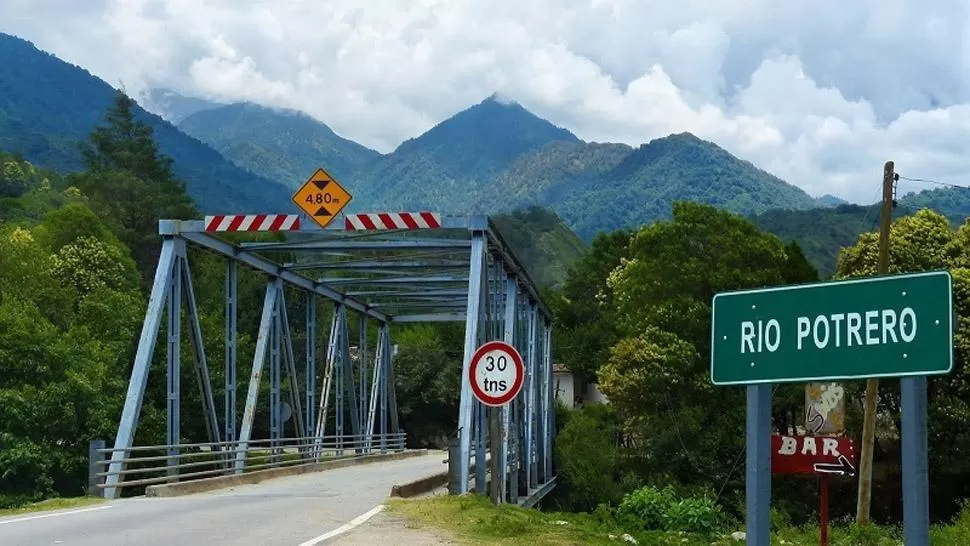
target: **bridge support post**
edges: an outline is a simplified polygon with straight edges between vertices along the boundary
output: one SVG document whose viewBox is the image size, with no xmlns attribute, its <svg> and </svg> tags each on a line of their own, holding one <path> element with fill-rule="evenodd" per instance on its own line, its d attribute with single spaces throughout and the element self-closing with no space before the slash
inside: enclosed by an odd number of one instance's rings
<svg viewBox="0 0 970 546">
<path fill-rule="evenodd" d="M 316 296 L 312 293 L 307 293 L 306 300 L 306 370 L 305 374 L 306 394 L 306 431 L 305 436 L 312 436 L 316 429 L 315 423 L 316 379 Z"/>
<path fill-rule="evenodd" d="M 358 440 L 361 430 L 357 390 L 354 380 L 354 371 L 350 356 L 349 327 L 346 306 L 342 306 L 343 310 L 341 329 L 341 345 L 340 345 L 343 382 L 341 388 L 345 389 L 347 400 L 347 406 L 346 410 L 349 414 L 350 420 L 351 431 L 354 438 L 354 453 L 360 453 Z"/>
<path fill-rule="evenodd" d="M 484 294 L 483 280 L 485 267 L 486 249 L 484 226 L 475 226 L 479 229 L 473 229 L 471 235 L 470 270 L 466 317 L 464 353 L 462 372 L 459 413 L 459 484 L 463 493 L 467 489 L 470 475 L 470 452 L 475 402 L 467 377 L 469 372 L 471 360 L 478 343 L 482 302 Z"/>
<path fill-rule="evenodd" d="M 291 413 L 297 437 L 307 437 L 309 433 L 305 423 L 304 418 L 301 398 L 299 394 L 299 384 L 293 348 L 293 341 L 289 323 L 285 294 L 282 283 L 280 287 L 279 308 L 281 331 L 282 356 L 287 376 L 289 395 L 289 403 L 291 407 Z M 281 421 L 281 430 L 285 433 L 285 427 Z"/>
<path fill-rule="evenodd" d="M 379 403 L 380 407 L 380 439 L 381 453 L 386 453 L 387 445 L 389 393 L 388 392 L 388 363 L 391 357 L 390 331 L 388 327 L 382 340 L 383 346 L 381 362 L 381 377 L 379 389 L 380 395 Z"/>
<path fill-rule="evenodd" d="M 276 303 L 273 308 L 270 331 L 270 390 L 269 395 L 270 399 L 269 410 L 270 421 L 269 425 L 270 437 L 270 462 L 273 466 L 279 463 L 280 449 L 280 440 L 282 436 L 281 391 L 281 367 L 282 325 L 280 309 L 282 305 L 282 284 L 274 280 L 278 293 L 276 297 Z"/>
<path fill-rule="evenodd" d="M 214 401 L 213 391 L 209 373 L 208 364 L 204 349 L 204 342 L 189 262 L 183 240 L 180 262 L 182 293 L 189 325 L 190 343 L 193 350 L 197 383 L 199 390 L 208 441 L 217 445 L 221 442 L 221 437 L 217 412 Z"/>
<path fill-rule="evenodd" d="M 366 427 L 369 405 L 367 396 L 368 391 L 368 318 L 365 314 L 359 314 L 359 321 L 358 370 L 358 389 L 359 421 L 362 427 L 361 434 L 358 440 L 362 449 L 364 446 L 364 427 Z"/>
<path fill-rule="evenodd" d="M 236 418 L 237 408 L 236 397 L 237 375 L 237 349 L 238 283 L 238 266 L 235 260 L 230 259 L 226 261 L 225 300 L 225 398 L 224 417 L 225 437 L 227 449 L 231 451 L 237 436 L 237 425 Z"/>
<path fill-rule="evenodd" d="M 545 341 L 543 345 L 543 363 L 542 376 L 543 380 L 542 391 L 542 446 L 542 478 L 543 484 L 553 478 L 552 467 L 552 438 L 555 432 L 552 425 L 555 411 L 555 401 L 552 395 L 553 384 L 551 358 L 551 326 L 547 320 L 543 327 L 543 334 Z"/>
<path fill-rule="evenodd" d="M 525 412 L 523 421 L 524 427 L 523 435 L 524 445 L 524 451 L 522 459 L 525 474 L 524 481 L 526 492 L 535 486 L 535 479 L 533 461 L 534 448 L 535 412 L 536 357 L 538 334 L 536 302 L 528 301 L 528 330 L 525 383 L 522 393 L 524 397 L 524 408 Z"/>
<path fill-rule="evenodd" d="M 167 310 L 167 397 L 166 440 L 168 457 L 166 475 L 170 477 L 176 476 L 178 472 L 180 433 L 180 371 L 181 301 L 182 297 L 181 274 L 182 261 L 185 249 L 184 241 L 175 239 L 175 261 L 170 271 L 170 277 L 168 285 Z"/>
<path fill-rule="evenodd" d="M 89 442 L 89 468 L 88 495 L 96 497 L 104 497 L 104 490 L 98 486 L 104 482 L 104 478 L 97 475 L 104 467 L 105 455 L 101 452 L 105 447 L 105 440 L 96 439 Z"/>
<path fill-rule="evenodd" d="M 325 435 L 330 399 L 330 392 L 333 381 L 335 358 L 336 343 L 338 320 L 338 310 L 335 306 L 328 339 L 326 358 L 326 365 L 320 397 L 314 436 L 314 460 L 318 461 L 323 453 L 322 450 L 325 444 Z"/>
<path fill-rule="evenodd" d="M 518 285 L 514 277 L 509 275 L 503 270 L 502 275 L 504 282 L 504 328 L 503 337 L 505 342 L 515 346 L 517 339 L 516 333 L 517 327 Z M 503 485 L 503 498 L 507 501 L 514 500 L 515 482 L 510 483 L 509 477 L 510 455 L 510 443 L 514 441 L 510 433 L 512 407 L 515 402 L 502 406 L 501 425 L 502 449 L 500 454 Z"/>
<path fill-rule="evenodd" d="M 141 409 L 150 366 L 156 343 L 164 307 L 168 295 L 171 272 L 175 264 L 175 238 L 167 235 L 163 240 L 159 260 L 135 358 L 124 405 L 105 483 L 105 497 L 111 499 L 116 498 L 117 490 L 115 486 L 119 481 L 128 452 L 132 445 Z"/>
<path fill-rule="evenodd" d="M 276 307 L 279 294 L 278 279 L 272 279 L 267 283 L 259 329 L 256 342 L 256 347 L 244 411 L 235 456 L 235 473 L 241 474 L 245 467 L 247 450 L 254 422 L 256 406 L 263 369 L 269 349 L 270 333 L 274 319 L 274 311 Z"/>
<path fill-rule="evenodd" d="M 332 356 L 333 360 L 332 368 L 336 382 L 335 391 L 335 414 L 336 456 L 343 456 L 343 444 L 345 417 L 344 412 L 345 383 L 344 343 L 346 308 L 338 303 L 335 307 L 333 335 L 334 335 Z"/>
</svg>

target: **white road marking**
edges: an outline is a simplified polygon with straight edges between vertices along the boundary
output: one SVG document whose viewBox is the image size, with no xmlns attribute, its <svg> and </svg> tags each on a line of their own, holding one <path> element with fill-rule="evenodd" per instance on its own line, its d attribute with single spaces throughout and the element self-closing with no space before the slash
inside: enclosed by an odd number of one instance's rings
<svg viewBox="0 0 970 546">
<path fill-rule="evenodd" d="M 384 509 L 384 505 L 379 505 L 369 511 L 355 518 L 349 522 L 334 530 L 318 536 L 300 544 L 299 546 L 313 546 L 341 534 L 351 530 L 364 523 L 369 519 Z"/>
<path fill-rule="evenodd" d="M 80 509 L 62 512 L 57 512 L 37 515 L 0 521 L 0 525 L 1 525 L 45 518 L 69 515 L 112 508 L 111 504 L 106 506 L 101 506 L 97 507 Z"/>
</svg>

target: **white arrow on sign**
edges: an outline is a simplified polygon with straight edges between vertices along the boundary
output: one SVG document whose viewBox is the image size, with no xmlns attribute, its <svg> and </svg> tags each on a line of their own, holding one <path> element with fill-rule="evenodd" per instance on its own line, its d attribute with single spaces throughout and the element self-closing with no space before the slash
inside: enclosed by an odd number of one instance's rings
<svg viewBox="0 0 970 546">
<path fill-rule="evenodd" d="M 477 349 L 470 362 L 468 379 L 474 395 L 483 403 L 490 406 L 502 406 L 514 399 L 521 390 L 524 380 L 524 367 L 522 357 L 514 347 L 504 342 L 498 341 L 492 341 L 484 344 Z"/>
<path fill-rule="evenodd" d="M 816 473 L 827 473 L 854 476 L 855 474 L 855 468 L 849 459 L 844 455 L 840 455 L 837 463 L 814 463 L 814 469 Z"/>
</svg>

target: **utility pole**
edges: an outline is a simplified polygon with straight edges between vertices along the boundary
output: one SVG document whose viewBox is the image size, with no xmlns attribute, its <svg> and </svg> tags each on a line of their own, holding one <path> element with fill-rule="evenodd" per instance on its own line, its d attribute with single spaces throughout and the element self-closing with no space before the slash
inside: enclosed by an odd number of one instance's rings
<svg viewBox="0 0 970 546">
<path fill-rule="evenodd" d="M 877 413 L 878 379 L 868 379 L 866 383 L 866 391 L 864 403 L 864 419 L 862 435 L 862 450 L 860 456 L 858 497 L 856 525 L 869 524 L 871 496 L 873 452 L 876 419 Z M 894 189 L 895 177 L 893 161 L 886 161 L 884 168 L 879 246 L 878 274 L 883 275 L 889 273 L 889 239 L 894 198 Z"/>
</svg>

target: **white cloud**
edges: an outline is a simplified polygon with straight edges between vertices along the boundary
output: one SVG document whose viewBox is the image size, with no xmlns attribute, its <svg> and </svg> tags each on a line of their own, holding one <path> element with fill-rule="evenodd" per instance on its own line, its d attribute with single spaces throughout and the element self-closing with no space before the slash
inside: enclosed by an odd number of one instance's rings
<svg viewBox="0 0 970 546">
<path fill-rule="evenodd" d="M 904 175 L 970 182 L 970 8 L 953 0 L 827 0 L 711 2 L 707 0 L 509 0 L 331 1 L 179 0 L 6 0 L 0 4 L 0 30 L 22 36 L 116 85 L 122 80 L 131 92 L 151 82 L 217 100 L 246 100 L 307 111 L 349 138 L 384 151 L 494 92 L 589 140 L 640 143 L 672 132 L 691 131 L 818 195 L 830 193 L 861 202 L 875 199 L 884 160 L 893 158 Z M 900 182 L 902 193 L 921 186 Z"/>
</svg>

